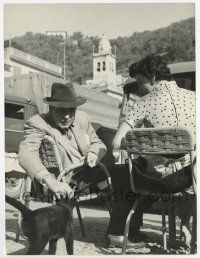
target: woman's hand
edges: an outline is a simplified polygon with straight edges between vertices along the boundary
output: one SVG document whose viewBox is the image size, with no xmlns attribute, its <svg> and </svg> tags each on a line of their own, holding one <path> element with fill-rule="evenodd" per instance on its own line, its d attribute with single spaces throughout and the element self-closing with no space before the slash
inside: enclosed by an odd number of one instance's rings
<svg viewBox="0 0 200 258">
<path fill-rule="evenodd" d="M 50 175 L 48 175 L 44 177 L 43 180 L 46 184 L 48 187 L 50 191 L 54 193 L 57 199 L 60 199 L 62 195 L 65 198 L 67 194 L 70 198 L 73 196 L 73 191 L 71 187 L 66 183 L 60 182 L 58 181 Z"/>
</svg>

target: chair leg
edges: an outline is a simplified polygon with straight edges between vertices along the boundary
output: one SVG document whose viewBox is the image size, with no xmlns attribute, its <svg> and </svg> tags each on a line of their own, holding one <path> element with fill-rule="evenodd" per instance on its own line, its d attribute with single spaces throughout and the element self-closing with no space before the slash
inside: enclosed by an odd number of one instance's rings
<svg viewBox="0 0 200 258">
<path fill-rule="evenodd" d="M 163 240 L 163 249 L 166 250 L 167 250 L 167 237 L 166 222 L 166 218 L 165 220 L 166 214 L 166 212 L 163 208 L 162 211 L 162 226 Z"/>
<path fill-rule="evenodd" d="M 85 237 L 86 237 L 85 231 L 82 219 L 80 210 L 79 205 L 77 202 L 75 204 L 78 217 L 80 226 L 81 228 L 82 236 Z"/>
<path fill-rule="evenodd" d="M 26 176 L 22 179 L 21 180 L 21 185 L 19 201 L 25 205 L 27 207 L 29 207 L 30 201 L 31 182 L 31 179 L 27 176 Z M 21 213 L 22 212 L 18 211 L 17 224 L 16 237 L 16 241 L 19 241 L 19 239 L 21 228 L 21 222 L 22 218 Z"/>
<path fill-rule="evenodd" d="M 194 196 L 194 203 L 193 214 L 192 229 L 192 233 L 191 248 L 191 252 L 189 253 L 194 254 L 195 254 L 196 250 L 196 246 L 197 230 L 197 209 L 196 204 L 197 206 L 196 201 L 196 196 Z"/>
<path fill-rule="evenodd" d="M 136 209 L 141 201 L 142 200 L 136 200 L 136 202 L 134 204 L 127 217 L 125 228 L 124 235 L 123 243 L 122 248 L 122 255 L 126 253 L 127 242 L 128 238 L 129 231 L 131 219 Z"/>
<path fill-rule="evenodd" d="M 111 205 L 109 201 L 106 201 L 105 203 L 108 209 L 109 215 L 111 215 L 112 210 Z"/>
<path fill-rule="evenodd" d="M 176 227 L 175 212 L 174 207 L 172 207 L 168 209 L 168 216 L 169 232 L 169 241 L 170 245 L 173 245 L 174 246 L 176 242 Z"/>
<path fill-rule="evenodd" d="M 19 211 L 18 210 L 17 220 L 17 224 L 16 235 L 15 239 L 18 243 L 19 240 L 21 228 L 21 218 L 22 220 L 21 216 L 21 212 Z"/>
<path fill-rule="evenodd" d="M 18 211 L 17 222 L 16 237 L 15 239 L 17 240 L 15 241 L 19 241 L 19 239 L 21 228 L 21 213 L 22 212 Z M 19 201 L 22 202 L 23 200 L 23 196 L 25 188 L 25 178 L 19 180 L 22 182 L 20 182 L 21 184 L 20 190 L 20 194 Z"/>
<path fill-rule="evenodd" d="M 197 242 L 197 202 L 196 204 L 197 198 L 196 200 L 197 192 L 197 175 L 196 160 L 196 156 L 195 151 L 191 151 L 190 153 L 192 168 L 192 177 L 194 193 L 193 208 L 193 213 L 192 230 L 191 248 L 191 254 L 195 254 L 197 246 L 195 245 L 197 245 L 196 240 Z"/>
</svg>

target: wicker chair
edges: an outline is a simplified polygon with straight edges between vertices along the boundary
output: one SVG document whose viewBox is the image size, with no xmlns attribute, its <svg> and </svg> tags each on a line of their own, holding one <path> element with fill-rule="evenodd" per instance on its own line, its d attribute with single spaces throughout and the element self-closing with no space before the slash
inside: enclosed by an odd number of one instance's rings
<svg viewBox="0 0 200 258">
<path fill-rule="evenodd" d="M 84 166 L 84 161 L 81 162 L 72 166 L 66 170 L 63 169 L 62 163 L 58 149 L 56 141 L 50 136 L 46 135 L 43 139 L 42 143 L 39 150 L 40 157 L 43 164 L 47 169 L 47 170 L 51 172 L 56 172 L 54 174 L 58 181 L 62 181 L 68 183 L 70 180 L 70 176 L 68 179 L 68 175 L 70 175 L 73 170 L 80 168 Z M 26 205 L 28 208 L 30 203 L 31 197 L 31 185 L 33 185 L 35 192 L 38 193 L 37 186 L 36 182 L 31 180 L 29 176 L 26 175 L 22 181 L 21 186 L 20 197 L 20 201 Z M 79 197 L 74 199 L 74 205 L 76 209 L 82 234 L 85 238 L 86 235 L 80 211 L 79 204 L 81 202 L 88 200 L 99 198 L 103 193 L 97 193 L 99 194 L 86 195 L 82 195 Z M 107 183 L 109 190 L 108 195 L 109 193 L 111 198 L 106 198 L 111 201 L 107 201 L 106 204 L 108 208 L 109 213 L 111 213 L 111 203 L 113 190 L 112 186 L 111 179 L 109 172 L 106 166 L 99 161 L 98 165 L 105 174 Z M 19 211 L 18 216 L 18 225 L 16 233 L 16 240 L 19 240 L 19 236 L 21 228 L 21 214 Z M 53 199 L 53 203 L 55 203 L 55 196 Z M 43 199 L 45 197 L 41 197 L 39 192 L 39 196 Z"/>
<path fill-rule="evenodd" d="M 137 169 L 133 169 L 133 162 L 135 154 L 144 155 L 171 155 L 184 154 L 189 153 L 190 155 L 192 167 L 192 173 L 193 185 L 195 196 L 196 194 L 196 179 L 193 167 L 193 163 L 195 152 L 192 143 L 190 135 L 185 129 L 179 128 L 143 128 L 141 129 L 136 129 L 128 131 L 126 138 L 126 148 L 128 155 L 129 168 L 131 187 L 133 192 L 142 194 L 143 198 L 147 195 L 152 193 L 151 185 L 154 183 L 154 179 L 142 173 Z M 124 235 L 124 240 L 122 248 L 122 255 L 126 252 L 127 241 L 131 218 L 135 210 L 138 206 L 142 198 L 138 198 L 138 200 L 133 206 L 127 218 L 125 230 Z M 196 198 L 194 198 L 194 206 L 193 217 L 192 234 L 191 253 L 195 253 L 196 239 Z M 167 250 L 166 225 L 165 224 L 165 209 L 162 209 L 162 220 L 163 238 L 164 250 Z M 180 185 L 178 189 L 169 189 L 169 194 L 176 194 L 181 191 Z M 156 187 L 159 189 L 152 189 L 156 194 L 162 196 L 162 187 Z M 182 190 L 184 189 L 185 185 L 183 183 Z M 156 182 L 157 186 L 159 186 L 158 181 Z"/>
</svg>

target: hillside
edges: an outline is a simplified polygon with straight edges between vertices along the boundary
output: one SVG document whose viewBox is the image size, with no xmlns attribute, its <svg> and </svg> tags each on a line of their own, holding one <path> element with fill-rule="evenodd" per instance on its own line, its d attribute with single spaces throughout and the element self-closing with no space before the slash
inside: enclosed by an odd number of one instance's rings
<svg viewBox="0 0 200 258">
<path fill-rule="evenodd" d="M 151 31 L 145 31 L 140 33 L 136 32 L 129 37 L 120 37 L 111 40 L 111 46 L 116 45 L 117 49 L 117 74 L 127 74 L 130 64 L 149 54 L 154 53 L 160 54 L 165 53 L 169 63 L 173 63 L 183 61 L 191 61 L 195 59 L 195 18 L 191 18 L 186 20 L 174 23 L 167 27 Z M 85 36 L 80 32 L 75 32 L 72 36 L 68 36 L 66 42 L 66 76 L 80 84 L 84 84 L 86 80 L 92 78 L 92 44 L 97 48 L 99 39 L 98 37 L 91 37 Z M 28 32 L 24 36 L 18 37 L 14 37 L 12 40 L 12 46 L 50 62 L 62 66 L 63 64 L 63 47 L 60 43 L 62 42 L 62 38 L 58 36 L 47 36 L 44 34 Z"/>
</svg>

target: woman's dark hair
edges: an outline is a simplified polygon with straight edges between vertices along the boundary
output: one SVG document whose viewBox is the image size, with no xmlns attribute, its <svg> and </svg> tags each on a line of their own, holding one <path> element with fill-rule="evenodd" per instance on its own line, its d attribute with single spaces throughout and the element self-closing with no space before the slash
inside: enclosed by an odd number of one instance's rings
<svg viewBox="0 0 200 258">
<path fill-rule="evenodd" d="M 156 82 L 158 80 L 168 80 L 168 81 L 172 80 L 169 67 L 168 68 L 167 64 L 161 56 L 155 55 L 150 55 L 137 62 L 132 64 L 129 68 L 129 73 L 130 77 L 135 77 L 137 73 L 138 74 L 140 73 L 144 75 L 149 79 L 151 80 L 151 79 L 155 78 Z"/>
</svg>

